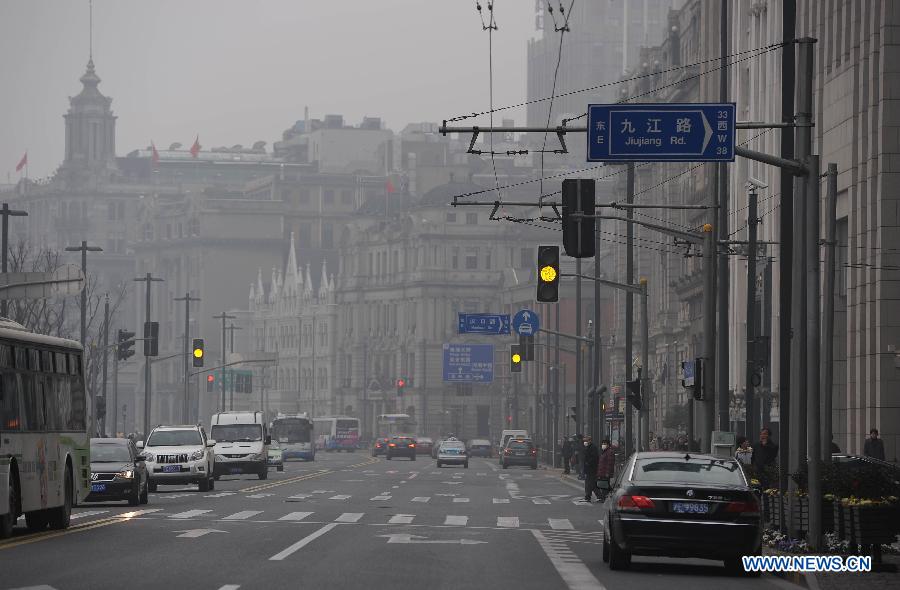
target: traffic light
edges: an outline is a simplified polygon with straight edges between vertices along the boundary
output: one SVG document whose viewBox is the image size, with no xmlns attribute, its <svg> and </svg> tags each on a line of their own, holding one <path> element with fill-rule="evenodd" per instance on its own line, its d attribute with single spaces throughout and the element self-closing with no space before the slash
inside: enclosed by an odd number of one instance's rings
<svg viewBox="0 0 900 590">
<path fill-rule="evenodd" d="M 207 392 L 210 393 L 215 392 L 215 376 L 212 374 L 208 374 L 207 377 Z"/>
<path fill-rule="evenodd" d="M 398 378 L 396 381 L 396 392 L 398 397 L 401 397 L 403 395 L 406 384 L 406 380 L 403 378 Z"/>
<path fill-rule="evenodd" d="M 560 262 L 559 246 L 538 246 L 537 259 L 537 290 L 536 301 L 541 302 L 557 302 L 559 298 Z"/>
<path fill-rule="evenodd" d="M 515 344 L 510 346 L 510 373 L 518 373 L 522 371 L 522 362 L 523 360 L 521 352 L 521 348 L 519 344 Z"/>
<path fill-rule="evenodd" d="M 205 350 L 204 345 L 204 339 L 193 339 L 192 350 L 193 367 L 203 367 L 204 363 Z"/>
<path fill-rule="evenodd" d="M 534 361 L 534 335 L 521 334 L 519 340 L 520 351 L 521 351 L 523 361 Z"/>
<path fill-rule="evenodd" d="M 158 346 L 159 324 L 158 322 L 145 322 L 143 334 L 144 342 L 144 356 L 158 356 Z"/>
<path fill-rule="evenodd" d="M 135 333 L 130 331 L 120 329 L 117 333 L 117 359 L 122 361 L 126 360 L 135 354 L 134 348 L 135 342 Z"/>
<path fill-rule="evenodd" d="M 586 218 L 573 218 L 571 214 L 595 215 L 595 181 L 591 179 L 565 179 L 562 184 L 562 214 L 563 246 L 567 255 L 574 258 L 586 258 L 595 256 L 595 221 L 594 217 Z"/>
<path fill-rule="evenodd" d="M 626 387 L 627 391 L 626 396 L 628 400 L 636 410 L 640 411 L 642 408 L 642 400 L 641 383 L 640 370 L 639 370 L 637 379 L 630 381 L 626 381 Z"/>
</svg>

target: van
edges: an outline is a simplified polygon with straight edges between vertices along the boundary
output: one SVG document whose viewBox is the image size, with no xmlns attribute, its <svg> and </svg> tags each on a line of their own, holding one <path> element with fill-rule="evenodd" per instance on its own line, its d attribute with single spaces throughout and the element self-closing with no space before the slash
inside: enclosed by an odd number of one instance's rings
<svg viewBox="0 0 900 590">
<path fill-rule="evenodd" d="M 511 438 L 521 438 L 523 439 L 530 438 L 527 430 L 521 429 L 502 430 L 501 435 L 499 445 L 499 450 L 501 453 L 507 442 Z"/>
<path fill-rule="evenodd" d="M 218 413 L 212 416 L 210 437 L 216 441 L 214 475 L 216 481 L 223 475 L 246 474 L 256 474 L 261 481 L 267 479 L 268 471 L 268 447 L 271 441 L 262 411 L 231 411 Z"/>
</svg>

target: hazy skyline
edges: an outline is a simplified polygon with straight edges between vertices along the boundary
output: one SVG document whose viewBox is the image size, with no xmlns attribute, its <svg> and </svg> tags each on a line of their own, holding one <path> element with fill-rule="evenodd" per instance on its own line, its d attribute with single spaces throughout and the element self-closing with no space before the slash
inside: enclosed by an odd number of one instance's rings
<svg viewBox="0 0 900 590">
<path fill-rule="evenodd" d="M 204 149 L 266 141 L 268 149 L 308 106 L 313 119 L 332 113 L 344 115 L 346 124 L 357 125 L 365 115 L 380 117 L 396 132 L 411 122 L 434 121 L 488 107 L 488 41 L 473 3 L 467 0 L 335 0 L 327 3 L 308 0 L 271 0 L 264 3 L 233 0 L 160 0 L 151 3 L 128 0 L 94 0 L 93 57 L 104 95 L 110 97 L 117 120 L 117 156 L 154 143 L 162 149 L 177 141 L 188 147 L 198 133 Z M 62 161 L 64 148 L 63 114 L 68 110 L 68 98 L 78 93 L 88 59 L 88 0 L 0 0 L 0 77 L 7 85 L 0 97 L 0 183 L 19 180 L 14 166 L 27 149 L 31 179 L 51 175 Z M 526 0 L 496 3 L 498 30 L 494 34 L 494 106 L 522 102 L 525 98 L 527 40 L 540 34 L 534 28 L 534 3 Z M 523 111 L 513 110 L 495 116 L 525 121 Z"/>
</svg>

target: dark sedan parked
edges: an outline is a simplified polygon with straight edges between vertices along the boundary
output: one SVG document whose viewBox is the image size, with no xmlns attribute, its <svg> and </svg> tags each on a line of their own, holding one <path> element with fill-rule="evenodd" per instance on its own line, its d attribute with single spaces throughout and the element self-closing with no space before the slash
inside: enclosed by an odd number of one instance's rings
<svg viewBox="0 0 900 590">
<path fill-rule="evenodd" d="M 603 558 L 613 570 L 628 569 L 633 555 L 722 559 L 730 573 L 743 573 L 741 555 L 760 555 L 762 528 L 758 498 L 749 485 L 737 460 L 709 455 L 663 452 L 640 452 L 632 455 L 617 478 L 605 503 Z"/>
<path fill-rule="evenodd" d="M 148 475 L 144 460 L 131 440 L 114 438 L 92 438 L 90 444 L 91 470 L 91 491 L 84 501 L 91 502 L 125 500 L 132 506 L 148 503 Z"/>
<path fill-rule="evenodd" d="M 405 437 L 400 436 L 391 438 L 388 444 L 386 454 L 386 459 L 390 460 L 395 457 L 408 457 L 411 461 L 416 461 L 416 440 L 411 437 Z"/>
</svg>

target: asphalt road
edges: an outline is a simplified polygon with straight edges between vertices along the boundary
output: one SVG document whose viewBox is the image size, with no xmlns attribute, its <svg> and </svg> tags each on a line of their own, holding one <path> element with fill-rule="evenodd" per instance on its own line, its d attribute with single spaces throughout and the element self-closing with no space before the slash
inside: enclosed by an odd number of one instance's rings
<svg viewBox="0 0 900 590">
<path fill-rule="evenodd" d="M 499 469 L 495 461 L 472 459 L 469 469 L 454 467 L 437 468 L 431 458 L 383 460 L 362 453 L 320 454 L 313 463 L 290 462 L 283 473 L 272 471 L 265 482 L 249 476 L 221 478 L 214 491 L 200 493 L 195 486 L 161 486 L 148 505 L 132 508 L 123 503 L 89 504 L 76 507 L 70 530 L 28 534 L 22 521 L 13 538 L 0 543 L 0 588 L 33 588 L 67 590 L 112 588 L 216 590 L 302 588 L 416 589 L 513 588 L 517 590 L 679 588 L 720 590 L 724 588 L 783 588 L 791 585 L 774 578 L 745 579 L 726 576 L 719 561 L 634 558 L 632 571 L 612 573 L 602 561 L 598 505 L 578 503 L 579 491 L 545 471 L 522 468 Z"/>
</svg>

